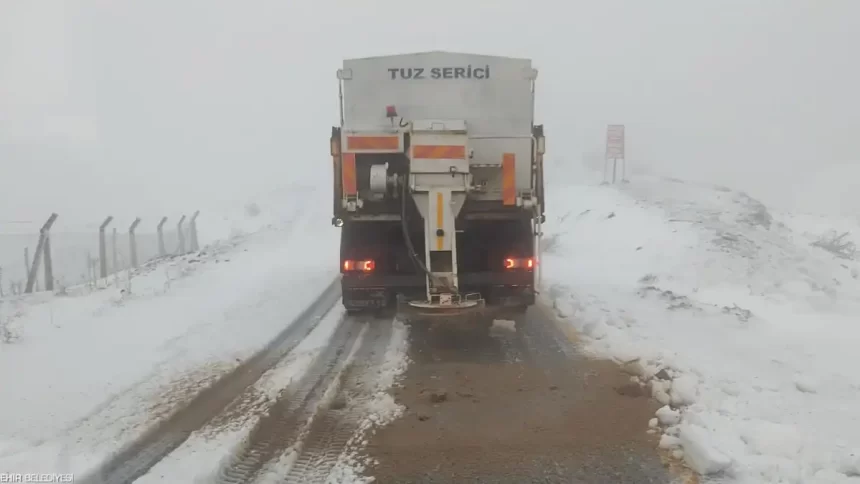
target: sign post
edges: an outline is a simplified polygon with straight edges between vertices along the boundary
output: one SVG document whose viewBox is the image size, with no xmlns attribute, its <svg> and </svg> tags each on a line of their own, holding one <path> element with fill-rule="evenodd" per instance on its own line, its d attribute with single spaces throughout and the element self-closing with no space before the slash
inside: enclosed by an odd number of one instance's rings
<svg viewBox="0 0 860 484">
<path fill-rule="evenodd" d="M 610 158 L 612 161 L 612 184 L 616 183 L 617 175 L 617 168 L 618 160 L 622 160 L 622 181 L 626 181 L 625 135 L 625 125 L 607 125 L 606 147 L 604 171 L 604 181 L 606 181 L 607 176 L 606 172 Z"/>
</svg>

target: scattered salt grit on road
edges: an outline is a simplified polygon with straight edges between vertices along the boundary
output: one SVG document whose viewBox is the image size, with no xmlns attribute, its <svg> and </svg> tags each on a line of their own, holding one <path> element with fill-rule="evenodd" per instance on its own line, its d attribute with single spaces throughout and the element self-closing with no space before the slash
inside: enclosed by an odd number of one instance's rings
<svg viewBox="0 0 860 484">
<path fill-rule="evenodd" d="M 289 211 L 273 211 L 262 229 L 254 220 L 241 223 L 231 239 L 205 247 L 201 252 L 144 267 L 127 285 L 113 286 L 89 294 L 64 296 L 36 295 L 31 298 L 2 302 L 4 332 L 13 336 L 11 343 L 0 344 L 0 368 L 15 370 L 0 372 L 4 411 L 0 421 L 0 467 L 7 469 L 49 469 L 83 474 L 118 447 L 141 434 L 146 427 L 167 416 L 173 408 L 263 346 L 309 304 L 336 277 L 337 236 L 310 205 L 293 203 Z"/>
<path fill-rule="evenodd" d="M 704 476 L 706 482 L 830 484 L 860 482 L 860 384 L 858 343 L 860 339 L 860 264 L 852 258 L 813 245 L 827 230 L 860 234 L 858 223 L 847 220 L 773 213 L 752 197 L 727 188 L 640 175 L 624 185 L 601 185 L 590 172 L 563 178 L 583 180 L 581 185 L 553 186 L 549 205 L 554 208 L 545 225 L 544 284 L 559 313 L 582 332 L 586 351 L 616 359 L 664 405 L 649 425 L 664 434 L 660 446 Z"/>
</svg>

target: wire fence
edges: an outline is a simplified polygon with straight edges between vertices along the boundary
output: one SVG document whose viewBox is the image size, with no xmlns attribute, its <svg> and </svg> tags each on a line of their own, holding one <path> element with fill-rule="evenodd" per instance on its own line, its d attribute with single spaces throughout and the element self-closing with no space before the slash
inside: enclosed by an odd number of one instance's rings
<svg viewBox="0 0 860 484">
<path fill-rule="evenodd" d="M 67 288 L 84 284 L 96 285 L 99 281 L 139 267 L 153 260 L 175 256 L 199 250 L 197 239 L 197 212 L 190 217 L 179 217 L 173 225 L 167 217 L 154 222 L 138 219 L 122 225 L 110 217 L 83 229 L 54 224 L 60 216 L 53 214 L 41 228 L 6 230 L 0 226 L 0 297 L 43 291 L 63 291 Z"/>
</svg>

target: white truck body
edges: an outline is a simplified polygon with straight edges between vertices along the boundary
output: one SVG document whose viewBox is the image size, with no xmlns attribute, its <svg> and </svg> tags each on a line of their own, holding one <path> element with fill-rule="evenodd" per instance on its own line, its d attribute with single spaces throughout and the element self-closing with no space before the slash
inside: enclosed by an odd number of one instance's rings
<svg viewBox="0 0 860 484">
<path fill-rule="evenodd" d="M 345 291 L 352 291 L 346 306 L 382 303 L 396 290 L 414 291 L 418 277 L 424 278 L 424 302 L 425 307 L 484 304 L 483 293 L 500 305 L 526 306 L 534 302 L 534 270 L 539 252 L 538 236 L 543 218 L 543 125 L 534 125 L 534 109 L 536 70 L 529 59 L 436 51 L 346 60 L 339 71 L 341 125 L 332 129 L 331 148 L 334 170 L 334 225 L 343 226 L 342 251 Z M 355 274 L 356 261 L 370 262 L 370 273 L 379 259 L 379 271 L 373 274 Z"/>
<path fill-rule="evenodd" d="M 532 159 L 532 127 L 534 119 L 534 83 L 537 73 L 528 59 L 433 51 L 429 52 L 344 60 L 339 76 L 343 82 L 343 129 L 345 133 L 378 131 L 391 128 L 391 121 L 386 116 L 386 106 L 395 106 L 399 117 L 410 121 L 427 120 L 448 120 L 465 121 L 472 155 L 469 162 L 476 176 L 480 176 L 482 167 L 497 167 L 488 173 L 497 173 L 505 153 L 515 153 L 517 161 Z M 516 185 L 519 190 L 531 188 L 531 167 L 529 163 L 519 163 L 516 168 Z M 489 180 L 490 187 L 496 184 Z"/>
</svg>

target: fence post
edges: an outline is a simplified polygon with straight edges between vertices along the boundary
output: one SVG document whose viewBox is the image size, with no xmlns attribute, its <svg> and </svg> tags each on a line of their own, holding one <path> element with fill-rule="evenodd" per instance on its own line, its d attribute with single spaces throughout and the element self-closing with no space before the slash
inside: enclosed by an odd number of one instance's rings
<svg viewBox="0 0 860 484">
<path fill-rule="evenodd" d="M 51 227 L 58 216 L 56 213 L 52 213 L 40 230 L 40 235 L 32 265 L 29 269 L 27 283 L 25 290 L 26 293 L 32 293 L 36 283 L 38 271 L 45 247 L 45 242 Z M 52 276 L 52 269 L 50 257 L 50 252 L 46 257 L 46 267 L 45 271 L 47 276 L 50 271 Z M 46 281 L 46 286 L 53 287 L 53 281 Z"/>
<path fill-rule="evenodd" d="M 117 242 L 118 236 L 116 227 L 112 227 L 112 272 L 115 276 L 115 282 L 118 287 L 118 274 L 119 270 L 118 265 L 118 253 Z"/>
<path fill-rule="evenodd" d="M 130 255 L 131 263 L 131 267 L 138 268 L 138 262 L 136 241 L 135 230 L 138 225 L 142 220 L 138 217 L 133 222 L 130 226 L 129 229 Z"/>
<path fill-rule="evenodd" d="M 53 292 L 54 288 L 53 266 L 52 262 L 51 241 L 51 236 L 49 231 L 46 231 L 45 236 L 45 241 L 43 249 L 44 265 L 44 276 L 45 290 Z"/>
<path fill-rule="evenodd" d="M 112 216 L 108 216 L 99 227 L 99 252 L 100 274 L 100 278 L 107 278 L 107 256 L 106 243 L 105 230 L 114 218 Z"/>
<path fill-rule="evenodd" d="M 87 268 L 85 280 L 87 286 L 92 286 L 93 282 L 95 279 L 93 259 L 91 254 L 89 251 L 87 254 Z"/>
<path fill-rule="evenodd" d="M 190 220 L 190 247 L 191 251 L 198 251 L 199 249 L 198 237 L 196 220 L 200 213 L 199 209 L 198 211 L 195 211 Z"/>
<path fill-rule="evenodd" d="M 42 249 L 42 255 L 45 259 L 45 290 L 54 292 L 54 259 L 51 255 L 51 228 L 57 220 L 57 214 L 53 213 L 51 215 L 39 231 L 39 236 L 45 233 L 45 245 Z"/>
<path fill-rule="evenodd" d="M 27 277 L 29 276 L 30 260 L 29 251 L 29 247 L 25 247 L 24 249 L 25 269 L 26 274 L 24 275 Z"/>
<path fill-rule="evenodd" d="M 182 255 L 186 253 L 185 248 L 185 236 L 182 229 L 183 224 L 187 216 L 182 215 L 177 225 L 177 230 L 179 242 L 179 255 Z"/>
<path fill-rule="evenodd" d="M 158 246 L 159 256 L 162 257 L 166 256 L 166 251 L 163 232 L 163 227 L 168 219 L 165 215 L 157 225 L 157 232 Z"/>
</svg>

